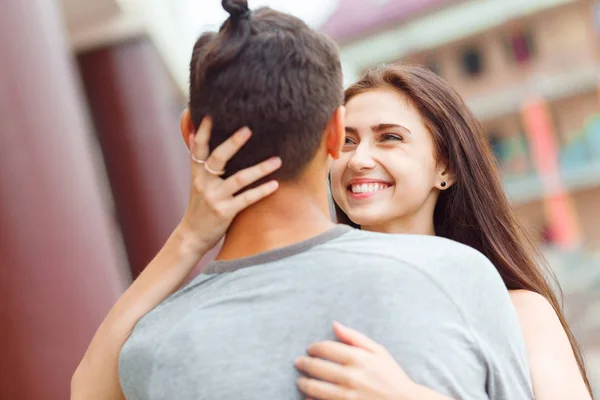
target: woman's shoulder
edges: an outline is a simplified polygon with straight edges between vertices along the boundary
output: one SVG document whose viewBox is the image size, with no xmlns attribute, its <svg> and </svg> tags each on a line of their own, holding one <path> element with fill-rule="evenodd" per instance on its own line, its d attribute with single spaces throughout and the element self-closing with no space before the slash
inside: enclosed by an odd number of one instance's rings
<svg viewBox="0 0 600 400">
<path fill-rule="evenodd" d="M 527 290 L 510 290 L 509 292 L 516 311 L 527 349 L 531 373 L 536 393 L 536 398 L 589 398 L 568 337 L 555 310 L 552 305 L 543 295 Z"/>
<path fill-rule="evenodd" d="M 538 293 L 528 290 L 521 289 L 517 290 L 508 290 L 519 320 L 525 338 L 528 343 L 528 347 L 533 347 L 538 348 L 542 346 L 556 345 L 564 342 L 568 343 L 568 340 L 559 318 L 551 303 L 545 297 Z"/>
<path fill-rule="evenodd" d="M 549 301 L 543 295 L 527 290 L 510 290 L 509 293 L 519 320 L 530 358 L 530 361 L 535 364 L 545 364 L 545 361 L 557 360 L 557 356 L 564 361 L 567 360 L 571 361 L 573 354 L 569 340 L 567 335 L 556 312 Z"/>
<path fill-rule="evenodd" d="M 518 315 L 526 318 L 528 322 L 536 320 L 538 323 L 544 321 L 547 323 L 552 323 L 554 322 L 560 324 L 560 321 L 554 309 L 549 301 L 545 297 L 538 293 L 529 290 L 521 289 L 509 290 L 510 296 Z"/>
</svg>

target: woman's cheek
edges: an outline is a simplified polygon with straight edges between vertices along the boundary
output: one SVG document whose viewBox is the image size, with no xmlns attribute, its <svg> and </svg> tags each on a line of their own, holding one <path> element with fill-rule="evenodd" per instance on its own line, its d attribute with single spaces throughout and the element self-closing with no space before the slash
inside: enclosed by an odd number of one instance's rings
<svg viewBox="0 0 600 400">
<path fill-rule="evenodd" d="M 336 173 L 332 168 L 331 177 L 331 190 L 332 196 L 334 200 L 338 205 L 342 206 L 344 201 L 344 194 L 342 191 L 343 189 L 341 181 L 341 174 Z"/>
</svg>

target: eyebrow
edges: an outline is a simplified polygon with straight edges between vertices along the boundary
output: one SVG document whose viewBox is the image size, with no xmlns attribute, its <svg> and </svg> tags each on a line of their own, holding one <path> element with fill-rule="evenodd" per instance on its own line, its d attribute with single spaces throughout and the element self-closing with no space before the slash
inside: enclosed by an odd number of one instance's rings
<svg viewBox="0 0 600 400">
<path fill-rule="evenodd" d="M 380 123 L 382 124 L 373 125 L 370 127 L 373 132 L 378 132 L 389 129 L 398 128 L 399 128 L 405 131 L 412 136 L 412 132 L 407 128 L 401 125 L 392 123 Z M 350 126 L 346 126 L 345 129 L 346 133 L 358 134 L 358 129 L 355 128 Z"/>
<path fill-rule="evenodd" d="M 381 124 L 373 125 L 370 127 L 373 132 L 377 132 L 389 129 L 399 128 L 406 131 L 407 133 L 412 135 L 412 132 L 407 128 L 401 125 L 392 123 L 383 123 Z"/>
</svg>

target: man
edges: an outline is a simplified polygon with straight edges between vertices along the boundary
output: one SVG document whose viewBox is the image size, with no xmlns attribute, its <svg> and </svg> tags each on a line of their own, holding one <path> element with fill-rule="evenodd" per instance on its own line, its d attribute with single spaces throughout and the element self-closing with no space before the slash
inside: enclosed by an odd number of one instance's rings
<svg viewBox="0 0 600 400">
<path fill-rule="evenodd" d="M 522 336 L 506 289 L 491 263 L 475 250 L 440 238 L 374 234 L 334 225 L 329 218 L 327 185 L 330 157 L 338 157 L 344 142 L 341 69 L 335 44 L 296 18 L 265 8 L 250 12 L 245 1 L 224 1 L 224 8 L 231 14 L 218 33 L 204 34 L 196 44 L 191 62 L 189 111 L 181 118 L 184 138 L 193 133 L 207 114 L 214 120 L 210 147 L 214 149 L 240 127 L 249 126 L 254 136 L 225 167 L 225 177 L 276 154 L 284 161 L 282 167 L 269 177 L 281 183 L 276 193 L 239 213 L 228 230 L 219 256 L 199 276 L 144 317 L 138 324 L 121 352 L 120 369 L 122 387 L 127 399 L 299 399 L 294 362 L 315 340 L 334 339 L 330 324 L 336 319 L 358 329 L 384 346 L 415 382 L 456 399 L 533 399 Z"/>
</svg>

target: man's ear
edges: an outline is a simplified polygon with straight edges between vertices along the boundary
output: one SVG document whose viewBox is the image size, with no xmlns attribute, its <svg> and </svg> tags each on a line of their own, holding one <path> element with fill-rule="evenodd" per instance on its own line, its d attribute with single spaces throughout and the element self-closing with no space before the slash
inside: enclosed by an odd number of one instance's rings
<svg viewBox="0 0 600 400">
<path fill-rule="evenodd" d="M 343 146 L 345 142 L 345 106 L 340 106 L 333 113 L 327 125 L 326 131 L 327 139 L 327 146 L 328 154 L 332 156 L 333 159 L 337 159 L 340 157 Z"/>
<path fill-rule="evenodd" d="M 186 145 L 189 149 L 190 144 L 189 143 L 189 139 L 191 134 L 195 134 L 195 129 L 192 120 L 190 112 L 187 107 L 183 112 L 181 116 L 180 122 L 180 126 L 181 134 Z"/>
</svg>

